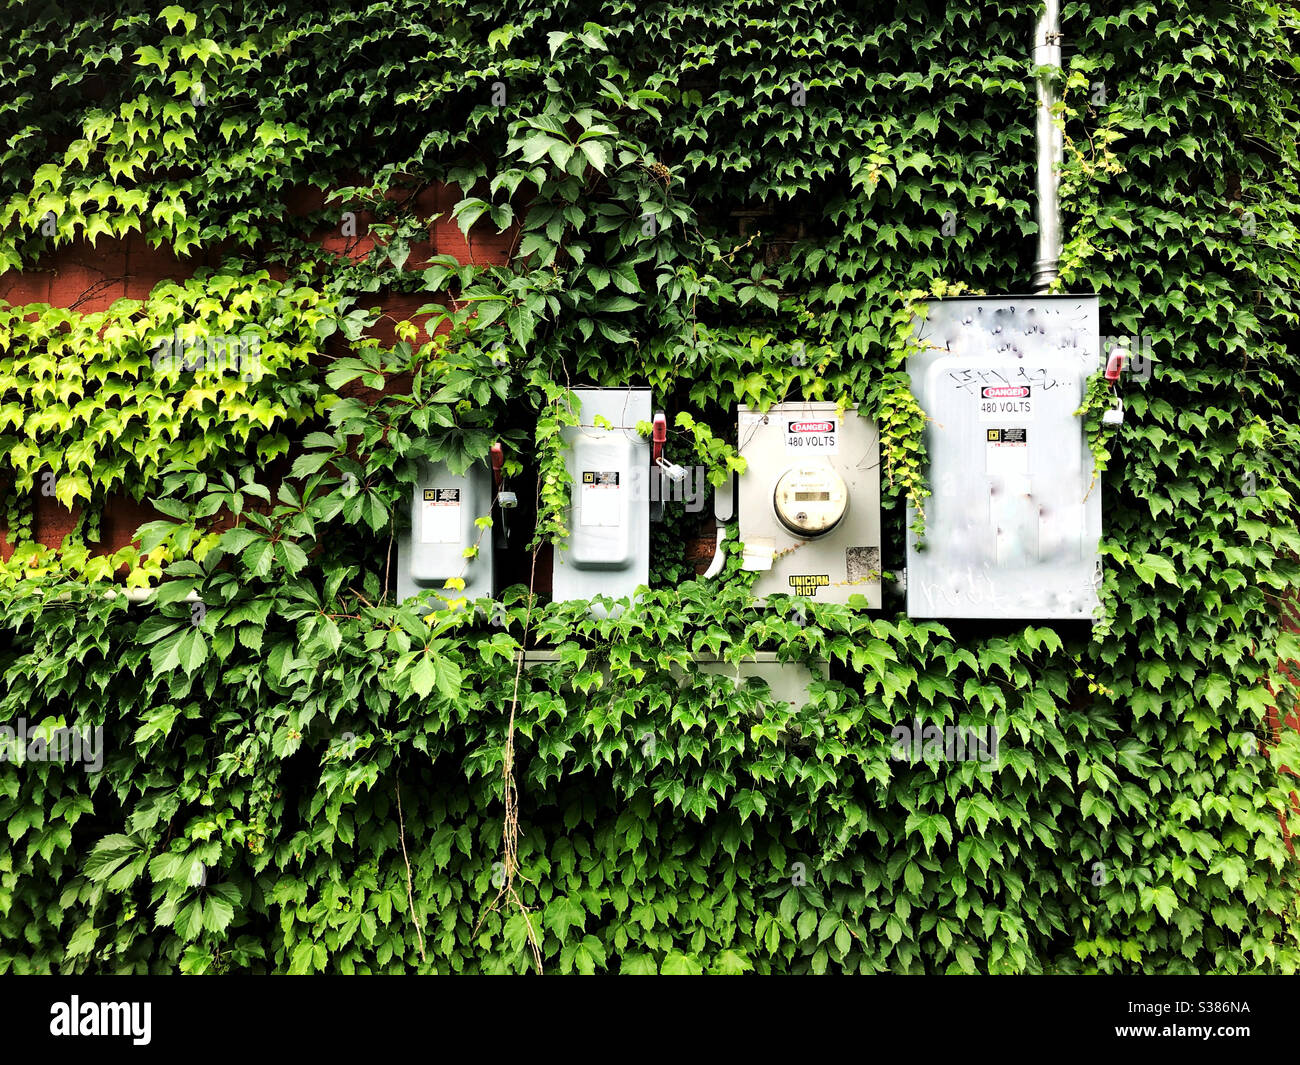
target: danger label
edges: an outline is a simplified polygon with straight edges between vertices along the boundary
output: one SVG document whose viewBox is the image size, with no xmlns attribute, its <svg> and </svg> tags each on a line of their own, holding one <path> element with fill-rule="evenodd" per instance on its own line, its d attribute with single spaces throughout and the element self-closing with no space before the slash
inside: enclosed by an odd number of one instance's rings
<svg viewBox="0 0 1300 1065">
<path fill-rule="evenodd" d="M 1014 428 L 986 429 L 986 442 L 993 444 L 1009 446 L 1028 446 L 1027 428 Z"/>
<path fill-rule="evenodd" d="M 986 456 L 986 474 L 993 476 L 1022 476 L 1028 474 L 1028 438 L 1027 429 L 1020 427 L 1011 428 L 990 428 L 985 430 Z"/>
<path fill-rule="evenodd" d="M 581 471 L 579 524 L 585 527 L 599 527 L 604 528 L 617 527 L 621 522 L 621 510 L 620 471 Z"/>
<path fill-rule="evenodd" d="M 1025 419 L 1033 417 L 1031 386 L 987 386 L 980 389 L 979 408 L 981 420 L 1004 420 L 1009 417 Z"/>
<path fill-rule="evenodd" d="M 787 420 L 785 439 L 786 451 L 804 454 L 820 454 L 833 453 L 838 450 L 837 421 L 832 419 L 824 420 Z"/>
<path fill-rule="evenodd" d="M 795 595 L 815 596 L 817 588 L 830 586 L 829 574 L 818 574 L 816 575 L 790 575 L 788 579 L 789 584 Z"/>
<path fill-rule="evenodd" d="M 422 500 L 420 530 L 420 542 L 426 544 L 444 544 L 459 543 L 462 534 L 461 521 L 461 490 L 457 488 L 425 488 L 422 492 Z"/>
</svg>

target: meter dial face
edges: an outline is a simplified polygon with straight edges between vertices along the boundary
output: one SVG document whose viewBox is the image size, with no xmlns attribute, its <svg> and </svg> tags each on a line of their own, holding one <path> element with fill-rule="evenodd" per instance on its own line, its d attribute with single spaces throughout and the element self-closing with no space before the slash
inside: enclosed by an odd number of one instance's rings
<svg viewBox="0 0 1300 1065">
<path fill-rule="evenodd" d="M 782 525 L 795 535 L 806 538 L 818 537 L 831 531 L 845 516 L 848 501 L 846 485 L 838 473 L 827 464 L 807 464 L 792 467 L 784 472 L 777 483 L 774 494 L 774 509 Z"/>
</svg>

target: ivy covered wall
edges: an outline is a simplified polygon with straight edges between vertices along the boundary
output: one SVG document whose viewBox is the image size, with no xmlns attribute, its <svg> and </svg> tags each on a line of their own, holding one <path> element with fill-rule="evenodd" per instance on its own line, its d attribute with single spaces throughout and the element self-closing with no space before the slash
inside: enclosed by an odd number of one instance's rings
<svg viewBox="0 0 1300 1065">
<path fill-rule="evenodd" d="M 0 971 L 1293 972 L 1300 963 L 1295 872 L 1280 822 L 1298 755 L 1279 660 L 1300 656 L 1279 618 L 1297 579 L 1295 9 L 1267 3 L 1063 5 L 1066 248 L 1061 290 L 1100 294 L 1104 332 L 1150 343 L 1152 377 L 1125 385 L 1126 424 L 1093 442 L 1105 458 L 1104 618 L 1095 626 L 912 622 L 895 594 L 879 612 L 751 599 L 735 553 L 717 580 L 697 580 L 686 546 L 702 530 L 678 510 L 655 533 L 650 591 L 616 621 L 532 594 L 568 497 L 559 446 L 571 384 L 649 384 L 673 423 L 669 453 L 721 482 L 735 468 L 734 405 L 804 397 L 856 402 L 883 430 L 884 569 L 902 568 L 906 499 L 924 500 L 928 473 L 903 365 L 910 317 L 930 295 L 1025 292 L 1034 255 L 1032 6 L 967 2 L 878 4 L 858 15 L 834 3 L 375 3 L 324 10 L 298 3 L 7 5 L 0 42 L 0 253 L 11 303 L 0 305 L 0 451 L 8 545 L 3 570 L 0 725 L 103 729 L 94 766 L 38 759 L 0 762 Z M 520 501 L 509 590 L 480 612 L 424 616 L 394 602 L 394 540 L 420 460 L 476 461 L 500 438 Z M 832 666 L 801 709 L 692 668 L 692 656 L 762 651 Z M 892 728 L 914 721 L 999 730 L 999 763 L 894 760 Z M 69 300 L 60 263 L 130 262 L 143 247 L 174 265 L 146 290 L 126 276 L 120 301 L 92 288 Z M 128 500 L 154 508 L 132 545 L 103 531 Z M 33 536 L 36 513 L 68 507 L 70 534 L 52 548 Z M 554 662 L 524 669 L 523 645 L 553 649 Z M 158 590 L 133 604 L 121 585 Z"/>
</svg>

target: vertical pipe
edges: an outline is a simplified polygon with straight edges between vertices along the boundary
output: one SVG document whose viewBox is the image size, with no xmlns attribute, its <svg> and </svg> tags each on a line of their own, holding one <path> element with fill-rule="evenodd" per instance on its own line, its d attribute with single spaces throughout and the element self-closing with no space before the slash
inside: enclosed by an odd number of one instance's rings
<svg viewBox="0 0 1300 1065">
<path fill-rule="evenodd" d="M 1060 211 L 1058 195 L 1059 168 L 1063 161 L 1063 135 L 1052 121 L 1051 108 L 1058 99 L 1052 78 L 1039 76 L 1037 80 L 1036 164 L 1037 198 L 1037 219 L 1039 230 L 1038 255 L 1034 265 L 1033 283 L 1036 291 L 1044 292 L 1057 277 L 1062 243 Z M 1051 66 L 1060 69 L 1061 63 L 1059 16 L 1059 0 L 1046 0 L 1045 8 L 1036 27 L 1033 57 L 1036 67 Z"/>
</svg>

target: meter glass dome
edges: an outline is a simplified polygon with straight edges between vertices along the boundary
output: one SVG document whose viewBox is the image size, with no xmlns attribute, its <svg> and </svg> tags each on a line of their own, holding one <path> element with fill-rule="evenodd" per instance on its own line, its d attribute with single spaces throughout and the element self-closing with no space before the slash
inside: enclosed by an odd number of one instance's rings
<svg viewBox="0 0 1300 1065">
<path fill-rule="evenodd" d="M 783 526 L 796 535 L 807 538 L 817 537 L 829 532 L 843 519 L 847 509 L 847 491 L 844 480 L 829 464 L 810 464 L 791 467 L 781 476 L 776 485 L 773 502 L 776 513 Z"/>
</svg>

